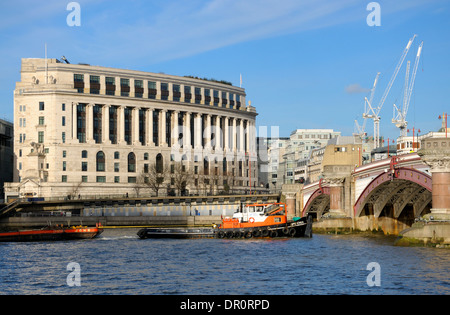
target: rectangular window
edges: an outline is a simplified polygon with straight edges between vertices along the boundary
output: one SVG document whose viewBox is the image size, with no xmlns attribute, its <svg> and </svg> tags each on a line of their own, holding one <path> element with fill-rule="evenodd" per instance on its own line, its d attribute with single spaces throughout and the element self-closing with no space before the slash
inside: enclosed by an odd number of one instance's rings
<svg viewBox="0 0 450 315">
<path fill-rule="evenodd" d="M 86 162 L 82 162 L 81 171 L 86 172 L 88 171 L 88 163 Z"/>
<path fill-rule="evenodd" d="M 65 143 L 66 139 L 66 133 L 64 132 L 62 132 L 62 143 Z"/>
<path fill-rule="evenodd" d="M 39 110 L 42 111 L 44 110 L 45 106 L 44 102 L 39 102 Z"/>
<path fill-rule="evenodd" d="M 180 85 L 174 84 L 173 87 L 173 100 L 179 102 L 180 100 L 181 94 L 180 89 Z"/>
<path fill-rule="evenodd" d="M 66 117 L 64 116 L 62 116 L 62 126 L 66 126 Z"/>
<path fill-rule="evenodd" d="M 136 183 L 136 177 L 128 177 L 128 183 Z"/>
<path fill-rule="evenodd" d="M 120 163 L 114 163 L 114 172 L 120 172 Z"/>
<path fill-rule="evenodd" d="M 88 176 L 82 176 L 82 181 L 83 183 L 87 183 L 88 181 Z"/>
<path fill-rule="evenodd" d="M 45 124 L 45 117 L 43 116 L 39 116 L 39 125 L 42 126 Z"/>
<path fill-rule="evenodd" d="M 62 168 L 63 171 L 66 171 L 66 161 L 63 161 Z"/>
<path fill-rule="evenodd" d="M 115 78 L 113 77 L 106 77 L 105 80 L 106 85 L 110 85 L 115 86 Z"/>
<path fill-rule="evenodd" d="M 38 134 L 38 143 L 44 143 L 44 133 L 43 131 L 39 131 Z"/>
<path fill-rule="evenodd" d="M 135 97 L 140 98 L 144 97 L 143 96 L 144 89 L 143 88 L 143 80 L 136 80 L 134 81 L 135 89 Z"/>
<path fill-rule="evenodd" d="M 65 103 L 62 103 L 62 111 L 65 111 L 66 105 L 65 107 Z"/>
<path fill-rule="evenodd" d="M 101 183 L 105 183 L 106 181 L 106 176 L 97 176 L 96 178 L 96 182 Z"/>
<path fill-rule="evenodd" d="M 114 183 L 120 183 L 120 176 L 115 176 L 114 179 Z"/>
<path fill-rule="evenodd" d="M 67 175 L 62 175 L 62 177 L 61 181 L 63 182 L 67 182 Z"/>
<path fill-rule="evenodd" d="M 156 99 L 157 91 L 156 82 L 150 81 L 148 81 L 148 98 L 151 99 Z"/>
<path fill-rule="evenodd" d="M 84 75 L 82 74 L 74 74 L 74 82 L 84 82 Z"/>
<path fill-rule="evenodd" d="M 161 83 L 161 100 L 168 100 L 169 92 L 168 83 Z"/>
<path fill-rule="evenodd" d="M 121 96 L 123 96 L 128 97 L 129 95 L 130 88 L 129 81 L 131 80 L 122 78 L 120 79 L 121 91 Z"/>
</svg>

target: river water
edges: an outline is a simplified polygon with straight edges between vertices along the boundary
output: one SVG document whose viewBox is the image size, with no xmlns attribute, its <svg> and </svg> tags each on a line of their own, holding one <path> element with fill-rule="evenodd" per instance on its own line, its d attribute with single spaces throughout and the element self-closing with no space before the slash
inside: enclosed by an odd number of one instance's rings
<svg viewBox="0 0 450 315">
<path fill-rule="evenodd" d="M 104 230 L 98 238 L 91 240 L 29 243 L 0 243 L 0 294 L 75 294 L 98 295 L 108 294 L 219 295 L 287 295 L 310 294 L 450 294 L 450 249 L 393 247 L 394 239 L 382 236 L 340 235 L 314 235 L 312 239 L 221 240 L 215 239 L 185 240 L 140 240 L 136 235 L 137 229 Z M 369 263 L 376 263 L 373 269 Z"/>
</svg>

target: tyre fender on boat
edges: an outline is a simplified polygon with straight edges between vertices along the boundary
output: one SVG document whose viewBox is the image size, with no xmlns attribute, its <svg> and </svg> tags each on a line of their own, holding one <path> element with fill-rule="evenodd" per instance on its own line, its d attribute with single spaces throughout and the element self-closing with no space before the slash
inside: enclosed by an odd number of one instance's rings
<svg viewBox="0 0 450 315">
<path fill-rule="evenodd" d="M 220 238 L 224 238 L 225 236 L 225 232 L 223 231 L 218 231 L 217 235 L 219 239 Z"/>
<path fill-rule="evenodd" d="M 293 237 L 295 236 L 297 232 L 295 228 L 289 228 L 289 232 L 288 230 L 289 236 Z"/>
</svg>

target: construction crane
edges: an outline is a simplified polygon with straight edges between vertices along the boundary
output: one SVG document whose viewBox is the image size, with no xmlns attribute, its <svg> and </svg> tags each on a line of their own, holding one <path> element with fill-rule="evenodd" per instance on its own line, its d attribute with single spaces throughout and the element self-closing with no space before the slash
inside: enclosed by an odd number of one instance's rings
<svg viewBox="0 0 450 315">
<path fill-rule="evenodd" d="M 363 126 L 359 125 L 358 121 L 356 118 L 355 123 L 354 136 L 356 136 L 360 138 L 362 140 L 362 142 L 366 135 L 365 129 L 367 121 L 367 118 L 364 118 L 363 122 Z M 371 90 L 370 98 L 369 102 L 372 103 L 374 95 L 378 81 L 379 75 L 380 77 L 380 72 L 378 72 L 375 79 L 373 86 Z M 367 98 L 364 99 L 367 100 Z"/>
<path fill-rule="evenodd" d="M 399 71 L 405 59 L 414 40 L 417 35 L 415 34 L 409 41 L 397 65 L 385 91 L 376 109 L 369 100 L 365 98 L 366 103 L 365 104 L 365 111 L 362 118 L 368 118 L 374 120 L 374 147 L 375 149 L 380 147 L 380 131 L 379 127 L 380 123 L 380 118 L 379 114 L 394 82 Z"/>
<path fill-rule="evenodd" d="M 408 111 L 412 92 L 414 85 L 415 79 L 420 58 L 423 46 L 423 40 L 418 49 L 413 70 L 411 80 L 412 81 L 408 82 L 409 78 L 410 65 L 410 61 L 408 61 L 405 79 L 405 86 L 403 102 L 401 111 L 394 103 L 394 116 L 391 122 L 397 126 L 400 130 L 400 137 L 407 137 L 407 124 L 406 118 Z"/>
</svg>

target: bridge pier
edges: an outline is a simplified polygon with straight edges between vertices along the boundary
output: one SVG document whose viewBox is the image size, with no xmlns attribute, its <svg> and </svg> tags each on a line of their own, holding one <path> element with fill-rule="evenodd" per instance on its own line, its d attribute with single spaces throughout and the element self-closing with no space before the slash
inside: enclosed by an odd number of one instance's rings
<svg viewBox="0 0 450 315">
<path fill-rule="evenodd" d="M 422 149 L 418 151 L 418 155 L 422 158 L 423 162 L 429 166 L 432 174 L 432 204 L 431 213 L 426 216 L 428 219 L 432 218 L 435 220 L 446 220 L 450 221 L 450 138 L 429 138 L 422 140 Z"/>
<path fill-rule="evenodd" d="M 351 216 L 346 210 L 348 202 L 349 201 L 344 199 L 346 187 L 345 188 L 346 179 L 348 178 L 347 182 L 349 182 L 351 177 L 351 167 L 344 165 L 328 165 L 324 166 L 324 170 L 323 174 L 324 178 L 324 182 L 329 185 L 330 189 L 330 207 L 328 215 L 329 218 L 343 218 Z"/>
</svg>

